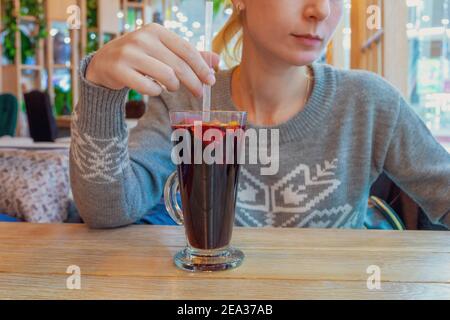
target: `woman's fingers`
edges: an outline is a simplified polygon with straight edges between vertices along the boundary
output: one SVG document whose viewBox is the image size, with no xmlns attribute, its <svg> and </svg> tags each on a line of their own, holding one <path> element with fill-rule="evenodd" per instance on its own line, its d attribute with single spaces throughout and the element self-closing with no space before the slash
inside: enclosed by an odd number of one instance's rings
<svg viewBox="0 0 450 320">
<path fill-rule="evenodd" d="M 144 75 L 146 75 L 157 81 L 157 82 L 165 87 L 169 91 L 174 92 L 180 89 L 180 81 L 177 76 L 175 72 L 171 67 L 157 59 L 147 55 L 144 53 L 138 53 L 136 57 L 133 62 L 133 66 L 135 70 Z"/>
<path fill-rule="evenodd" d="M 162 28 L 159 34 L 161 42 L 165 46 L 176 55 L 188 64 L 201 81 L 212 86 L 215 82 L 215 78 L 214 74 L 211 69 L 203 58 L 199 51 L 187 41 L 181 38 L 174 33 L 164 28 Z"/>
<path fill-rule="evenodd" d="M 124 68 L 121 74 L 122 74 L 123 82 L 126 83 L 128 87 L 132 89 L 137 91 L 142 94 L 152 96 L 158 96 L 162 93 L 163 89 L 161 86 L 151 79 L 145 76 L 137 71 L 130 68 Z"/>
<path fill-rule="evenodd" d="M 203 83 L 213 85 L 216 81 L 213 68 L 217 67 L 220 61 L 218 54 L 197 51 L 191 44 L 174 33 L 162 27 L 152 24 L 130 35 L 123 38 L 112 45 L 109 51 L 114 52 L 118 60 L 123 63 L 122 68 L 116 63 L 116 70 L 111 78 L 115 79 L 111 87 L 116 87 L 121 83 L 140 92 L 153 96 L 161 94 L 162 90 L 166 89 L 173 92 L 180 88 L 181 83 L 193 94 L 198 97 L 202 95 Z"/>
<path fill-rule="evenodd" d="M 215 54 L 197 51 L 190 43 L 174 33 L 157 24 L 151 24 L 110 42 L 97 52 L 87 68 L 86 77 L 91 82 L 116 90 L 126 87 L 132 88 L 146 94 L 155 95 L 161 92 L 161 85 L 171 91 L 175 91 L 179 89 L 181 83 L 189 89 L 195 96 L 202 96 L 203 83 L 212 85 L 216 82 L 213 68 L 217 68 L 219 61 L 219 56 Z"/>
<path fill-rule="evenodd" d="M 194 71 L 189 64 L 182 59 L 163 45 L 159 46 L 152 55 L 158 60 L 171 67 L 174 71 L 177 77 L 187 88 L 194 96 L 200 97 L 202 94 L 203 83 L 202 82 Z M 202 58 L 200 59 L 206 64 Z M 199 54 L 200 58 L 202 56 Z"/>
<path fill-rule="evenodd" d="M 180 81 L 195 95 L 199 97 L 202 93 L 202 84 L 195 74 L 188 65 L 176 56 L 167 51 L 162 53 L 160 59 L 144 54 L 138 53 L 133 60 L 133 68 L 140 73 L 144 75 L 147 75 L 156 81 L 169 91 L 174 92 L 180 89 Z M 220 59 L 218 55 L 214 53 L 200 52 L 201 55 L 209 65 L 210 61 L 213 68 L 218 65 Z M 179 64 L 177 72 L 171 67 L 168 65 L 176 65 Z"/>
</svg>

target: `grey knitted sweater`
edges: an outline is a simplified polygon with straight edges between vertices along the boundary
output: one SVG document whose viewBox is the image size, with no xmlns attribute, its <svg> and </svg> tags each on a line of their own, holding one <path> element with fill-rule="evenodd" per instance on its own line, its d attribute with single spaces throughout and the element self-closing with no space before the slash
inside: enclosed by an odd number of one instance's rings
<svg viewBox="0 0 450 320">
<path fill-rule="evenodd" d="M 244 164 L 240 176 L 235 225 L 254 227 L 293 227 L 362 228 L 366 214 L 370 187 L 383 171 L 413 199 L 422 207 L 432 222 L 450 227 L 450 155 L 432 136 L 427 128 L 397 91 L 379 76 L 363 71 L 341 71 L 330 66 L 314 63 L 313 68 L 315 81 L 312 94 L 304 110 L 285 123 L 269 129 L 279 129 L 279 158 L 277 174 L 261 175 L 263 164 Z M 167 177 L 177 169 L 171 159 L 172 141 L 168 112 L 175 110 L 201 110 L 201 102 L 183 89 L 176 93 L 164 93 L 159 97 L 150 99 L 148 111 L 129 135 L 125 124 L 124 107 L 128 89 L 114 91 L 91 84 L 83 77 L 91 57 L 87 57 L 81 64 L 81 99 L 73 114 L 71 156 L 71 180 L 75 202 L 84 221 L 93 228 L 111 228 L 134 223 L 160 202 Z M 214 109 L 236 110 L 231 98 L 231 70 L 217 73 L 217 82 L 213 89 L 212 102 Z M 252 125 L 248 128 L 263 129 Z"/>
</svg>

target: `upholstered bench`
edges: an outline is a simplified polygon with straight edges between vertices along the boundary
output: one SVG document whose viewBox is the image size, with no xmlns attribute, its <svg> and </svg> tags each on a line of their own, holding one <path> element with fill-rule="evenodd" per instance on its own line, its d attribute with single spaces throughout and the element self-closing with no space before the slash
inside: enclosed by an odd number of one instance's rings
<svg viewBox="0 0 450 320">
<path fill-rule="evenodd" d="M 69 150 L 34 150 L 0 149 L 0 222 L 23 221 L 37 223 L 78 223 L 83 221 L 79 217 L 71 195 L 69 175 Z M 171 225 L 175 224 L 166 211 L 162 198 L 160 203 L 153 208 L 139 223 L 165 225 Z"/>
</svg>

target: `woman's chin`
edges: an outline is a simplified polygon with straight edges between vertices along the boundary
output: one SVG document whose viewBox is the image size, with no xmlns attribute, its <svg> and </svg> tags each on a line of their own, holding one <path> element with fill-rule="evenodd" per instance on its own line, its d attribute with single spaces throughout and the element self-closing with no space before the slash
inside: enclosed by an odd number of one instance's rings
<svg viewBox="0 0 450 320">
<path fill-rule="evenodd" d="M 310 53 L 312 54 L 302 54 L 292 59 L 291 58 L 291 63 L 296 66 L 304 66 L 309 65 L 314 62 L 314 61 L 319 60 L 322 55 L 320 54 L 314 54 Z"/>
<path fill-rule="evenodd" d="M 312 63 L 321 58 L 322 54 L 322 52 L 303 52 L 299 53 L 294 56 L 291 55 L 288 59 L 286 59 L 289 64 L 296 66 L 303 66 L 312 64 Z"/>
</svg>

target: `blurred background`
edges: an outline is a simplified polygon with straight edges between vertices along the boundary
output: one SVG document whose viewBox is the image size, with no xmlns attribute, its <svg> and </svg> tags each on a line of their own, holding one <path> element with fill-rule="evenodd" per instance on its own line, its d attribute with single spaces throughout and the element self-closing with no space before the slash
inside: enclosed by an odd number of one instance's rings
<svg viewBox="0 0 450 320">
<path fill-rule="evenodd" d="M 113 39 L 153 22 L 161 24 L 186 39 L 200 50 L 204 49 L 204 0 L 0 0 L 0 182 L 0 221 L 13 218 L 17 221 L 44 222 L 80 222 L 71 196 L 68 170 L 71 129 L 71 113 L 79 97 L 78 69 L 80 60 L 86 55 L 94 52 Z M 450 151 L 450 95 L 449 0 L 343 0 L 344 17 L 332 41 L 320 61 L 344 69 L 363 69 L 377 73 L 392 83 L 404 96 L 440 143 Z M 371 193 L 387 203 L 400 215 L 408 229 L 440 229 L 431 223 L 417 204 L 387 177 L 382 175 L 372 187 Z M 126 106 L 127 124 L 130 130 L 145 112 L 147 98 L 131 90 Z M 218 31 L 234 11 L 230 0 L 214 0 L 214 32 Z M 162 202 L 154 211 L 158 214 L 165 210 Z M 43 220 L 39 208 L 45 208 L 47 218 Z M 221 68 L 228 68 L 222 60 Z"/>
<path fill-rule="evenodd" d="M 23 136 L 30 135 L 27 128 L 25 94 L 34 90 L 47 92 L 54 117 L 62 132 L 68 128 L 68 117 L 77 101 L 79 87 L 76 72 L 80 59 L 87 54 L 92 53 L 114 38 L 137 29 L 150 22 L 160 23 L 183 37 L 202 51 L 203 46 L 204 18 L 204 0 L 196 0 L 0 0 L 0 47 L 1 57 L 0 80 L 0 94 L 10 93 L 17 99 L 19 108 L 14 135 Z M 450 147 L 450 97 L 449 0 L 344 0 L 344 18 L 322 61 L 345 69 L 366 69 L 382 75 L 396 86 L 404 95 L 440 142 L 446 147 Z M 217 32 L 234 10 L 228 0 L 214 0 L 215 17 L 214 30 Z M 129 101 L 144 101 L 147 99 L 134 92 L 130 92 Z"/>
</svg>

